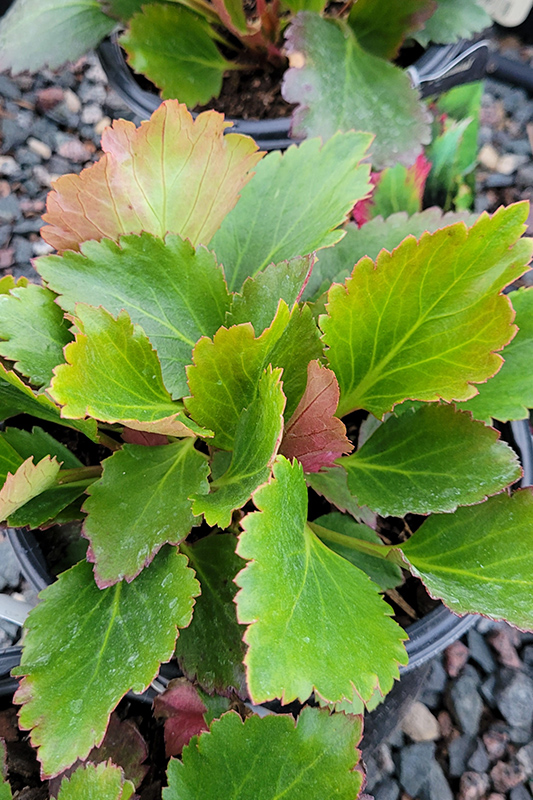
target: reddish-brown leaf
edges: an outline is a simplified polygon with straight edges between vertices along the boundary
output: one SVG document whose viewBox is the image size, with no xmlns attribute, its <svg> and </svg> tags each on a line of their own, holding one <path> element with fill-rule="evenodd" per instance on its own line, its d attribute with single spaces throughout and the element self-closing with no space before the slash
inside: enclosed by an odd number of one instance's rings
<svg viewBox="0 0 533 800">
<path fill-rule="evenodd" d="M 194 686 L 184 678 L 179 678 L 170 682 L 166 691 L 154 699 L 154 715 L 165 720 L 164 725 L 165 747 L 167 757 L 180 755 L 184 746 L 190 741 L 191 737 L 209 729 L 204 717 L 207 709 Z"/>
<path fill-rule="evenodd" d="M 168 232 L 176 233 L 196 244 L 207 244 L 228 212 L 233 208 L 243 187 L 253 175 L 251 171 L 262 156 L 252 138 L 237 134 L 223 135 L 228 124 L 220 113 L 209 111 L 201 114 L 194 120 L 184 104 L 172 100 L 162 103 L 149 120 L 137 128 L 130 121 L 118 120 L 102 134 L 103 157 L 79 175 L 65 175 L 55 181 L 48 199 L 45 220 L 49 225 L 43 229 L 43 238 L 60 252 L 69 249 L 77 250 L 85 240 L 117 239 L 123 234 L 146 231 L 162 237 Z"/>
<path fill-rule="evenodd" d="M 334 416 L 339 401 L 339 388 L 334 372 L 321 366 L 318 360 L 309 362 L 307 376 L 307 385 L 301 400 L 289 422 L 279 451 L 289 459 L 296 458 L 302 463 L 305 473 L 317 472 L 323 467 L 333 466 L 336 458 L 351 452 L 353 446 L 346 436 L 346 429 L 342 421 Z"/>
</svg>

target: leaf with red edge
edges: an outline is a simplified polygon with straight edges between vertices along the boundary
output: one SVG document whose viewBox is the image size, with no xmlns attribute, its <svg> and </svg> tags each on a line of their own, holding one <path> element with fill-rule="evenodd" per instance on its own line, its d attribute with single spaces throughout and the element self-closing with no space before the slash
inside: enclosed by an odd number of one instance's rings
<svg viewBox="0 0 533 800">
<path fill-rule="evenodd" d="M 501 295 L 502 289 L 526 271 L 533 245 L 531 240 L 521 239 L 529 206 L 519 203 L 499 210 L 490 217 L 484 213 L 471 229 L 460 223 L 421 236 L 419 242 L 409 237 L 390 254 L 383 249 L 374 263 L 369 257 L 361 259 L 344 285 L 334 284 L 329 291 L 327 315 L 320 318 L 329 362 L 339 381 L 341 397 L 337 414 L 341 416 L 363 407 L 379 417 L 405 399 L 458 401 L 470 399 L 478 392 L 473 384 L 484 382 L 498 371 L 503 361 L 498 353 L 514 336 L 516 329 L 513 325 L 514 312 L 508 298 Z"/>
<path fill-rule="evenodd" d="M 296 458 L 301 462 L 306 473 L 318 472 L 323 467 L 334 466 L 335 459 L 352 452 L 353 446 L 346 436 L 345 424 L 335 416 L 339 398 L 339 388 L 334 372 L 320 365 L 319 361 L 311 361 L 308 365 L 308 382 L 304 393 L 286 428 L 280 449 L 280 453 L 289 459 Z"/>
<path fill-rule="evenodd" d="M 406 167 L 402 164 L 397 164 L 380 172 L 371 174 L 371 179 L 375 187 L 370 197 L 356 204 L 353 211 L 354 219 L 360 226 L 379 215 L 386 218 L 393 214 L 404 211 L 411 215 L 421 212 L 422 202 L 426 181 L 432 166 L 430 162 L 422 152 L 411 167 Z"/>
<path fill-rule="evenodd" d="M 53 486 L 56 482 L 60 467 L 55 457 L 46 456 L 35 465 L 32 456 L 25 460 L 13 474 L 8 473 L 0 492 L 0 521 L 5 520 L 28 502 Z"/>
<path fill-rule="evenodd" d="M 298 66 L 291 67 L 285 74 L 282 89 L 284 100 L 299 104 L 293 113 L 292 134 L 299 137 L 320 137 L 325 141 L 339 131 L 362 130 L 376 135 L 370 149 L 370 157 L 375 170 L 390 166 L 398 162 L 411 164 L 430 139 L 429 116 L 409 78 L 399 67 L 364 50 L 348 24 L 339 20 L 322 18 L 318 15 L 302 10 L 293 20 L 286 34 L 286 49 L 289 55 L 298 54 Z"/>
<path fill-rule="evenodd" d="M 76 323 L 79 330 L 74 341 L 65 347 L 65 363 L 56 368 L 49 393 L 62 406 L 61 415 L 68 418 L 81 418 L 87 415 L 109 423 L 122 422 L 132 429 L 177 436 L 202 435 L 202 430 L 185 416 L 182 403 L 173 402 L 163 382 L 159 360 L 142 328 L 132 323 L 126 311 L 120 312 L 116 319 L 103 308 L 80 304 L 76 305 Z"/>
<path fill-rule="evenodd" d="M 190 683 L 184 678 L 179 678 L 170 682 L 165 692 L 154 699 L 154 717 L 164 720 L 165 749 L 167 757 L 180 755 L 184 746 L 188 744 L 191 738 L 209 729 L 209 723 L 214 716 L 218 716 L 228 710 L 230 701 L 226 698 L 216 697 L 208 699 L 206 695 Z"/>
<path fill-rule="evenodd" d="M 47 202 L 47 212 L 42 219 L 49 224 L 42 230 L 43 238 L 60 252 L 69 249 L 77 250 L 82 242 L 92 239 L 110 238 L 116 241 L 121 234 L 147 232 L 163 237 L 169 232 L 176 233 L 196 244 L 207 244 L 239 197 L 241 190 L 253 175 L 251 171 L 262 156 L 252 138 L 237 134 L 224 135 L 224 129 L 229 125 L 221 114 L 211 111 L 202 113 L 194 120 L 183 104 L 167 100 L 137 129 L 132 122 L 118 120 L 102 134 L 102 148 L 105 154 L 96 164 L 82 171 L 81 175 L 65 175 L 55 181 Z"/>
<path fill-rule="evenodd" d="M 96 765 L 89 763 L 82 765 L 68 778 L 63 779 L 57 800 L 108 800 L 131 800 L 135 790 L 132 783 L 124 780 L 124 776 L 122 770 L 110 762 L 102 763 Z"/>
</svg>

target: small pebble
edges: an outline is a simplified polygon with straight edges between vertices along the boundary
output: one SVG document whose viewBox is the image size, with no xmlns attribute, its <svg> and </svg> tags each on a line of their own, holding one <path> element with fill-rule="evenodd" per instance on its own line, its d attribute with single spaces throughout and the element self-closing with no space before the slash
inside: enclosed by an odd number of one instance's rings
<svg viewBox="0 0 533 800">
<path fill-rule="evenodd" d="M 440 730 L 438 721 L 428 708 L 421 702 L 415 701 L 411 706 L 402 721 L 401 726 L 403 732 L 416 742 L 434 741 L 440 737 Z"/>
<path fill-rule="evenodd" d="M 463 733 L 473 736 L 477 735 L 481 716 L 483 708 L 483 704 L 480 696 L 478 693 L 476 680 L 469 674 L 463 674 L 451 684 L 449 695 L 450 711 L 460 726 Z"/>
<path fill-rule="evenodd" d="M 501 727 L 492 726 L 487 732 L 483 734 L 482 738 L 488 755 L 491 761 L 495 761 L 501 759 L 504 755 L 506 751 L 509 738 L 508 732 Z"/>
<path fill-rule="evenodd" d="M 523 782 L 526 778 L 525 770 L 521 764 L 515 758 L 508 762 L 498 761 L 490 771 L 490 776 L 495 789 L 500 792 L 504 793 Z"/>
<path fill-rule="evenodd" d="M 533 681 L 527 675 L 522 672 L 505 668 L 500 671 L 495 695 L 497 706 L 505 720 L 512 726 L 531 729 L 533 714 Z"/>
<path fill-rule="evenodd" d="M 460 786 L 458 800 L 481 800 L 489 788 L 490 784 L 488 775 L 471 771 L 463 773 L 460 780 Z"/>
<path fill-rule="evenodd" d="M 30 150 L 34 153 L 39 156 L 44 160 L 50 159 L 52 155 L 52 150 L 50 146 L 39 140 L 33 137 L 29 137 L 27 141 L 27 145 Z"/>
<path fill-rule="evenodd" d="M 64 93 L 64 103 L 67 110 L 71 113 L 76 114 L 80 112 L 82 105 L 80 98 L 71 89 L 67 89 Z"/>
<path fill-rule="evenodd" d="M 467 646 L 460 641 L 457 641 L 445 649 L 444 656 L 444 663 L 446 671 L 450 677 L 457 677 L 469 659 L 469 651 Z"/>
<path fill-rule="evenodd" d="M 489 634 L 488 639 L 491 645 L 497 652 L 498 661 L 502 664 L 507 667 L 519 669 L 523 666 L 516 649 L 517 640 L 512 629 L 508 626 L 500 627 Z"/>
</svg>

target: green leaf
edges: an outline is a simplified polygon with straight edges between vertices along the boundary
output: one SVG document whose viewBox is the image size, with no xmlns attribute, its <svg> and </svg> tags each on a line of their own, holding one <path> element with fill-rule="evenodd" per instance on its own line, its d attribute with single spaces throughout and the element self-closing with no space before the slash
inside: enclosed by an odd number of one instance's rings
<svg viewBox="0 0 533 800">
<path fill-rule="evenodd" d="M 41 428 L 34 426 L 31 432 L 16 428 L 7 428 L 0 434 L 0 438 L 9 444 L 19 455 L 22 461 L 32 456 L 39 461 L 47 455 L 55 456 L 62 465 L 63 469 L 74 469 L 82 466 L 81 462 L 70 450 Z M 0 466 L 0 477 L 3 472 Z"/>
<path fill-rule="evenodd" d="M 351 700 L 356 693 L 366 702 L 377 687 L 383 694 L 389 691 L 398 675 L 398 663 L 406 663 L 407 658 L 402 642 L 406 635 L 390 617 L 392 610 L 379 595 L 379 590 L 363 572 L 325 546 L 307 526 L 307 491 L 301 466 L 296 461 L 292 465 L 280 455 L 274 465 L 274 479 L 255 493 L 254 502 L 259 511 L 248 515 L 242 522 L 245 532 L 241 535 L 237 553 L 250 562 L 235 580 L 241 589 L 236 598 L 239 621 L 249 625 L 245 638 L 248 648 L 246 659 L 248 688 L 254 702 L 263 702 L 277 697 L 288 703 L 297 698 L 304 700 L 315 690 L 327 701 Z"/>
<path fill-rule="evenodd" d="M 327 547 L 349 561 L 368 575 L 373 581 L 379 585 L 382 591 L 393 588 L 402 582 L 402 573 L 400 567 L 390 561 L 361 552 L 337 542 L 318 531 L 314 530 L 318 536 L 323 539 Z M 338 512 L 332 512 L 313 520 L 313 524 L 354 539 L 364 540 L 373 544 L 383 544 L 377 533 L 366 525 L 357 523 L 353 518 Z"/>
<path fill-rule="evenodd" d="M 135 792 L 135 786 L 130 782 L 124 780 L 124 776 L 121 768 L 114 765 L 110 761 L 96 765 L 88 763 L 81 766 L 68 778 L 62 780 L 57 800 L 108 800 L 129 800 Z"/>
<path fill-rule="evenodd" d="M 15 363 L 15 368 L 37 386 L 48 385 L 52 377 L 52 372 L 55 366 L 64 362 L 63 348 L 72 338 L 60 307 L 54 303 L 55 295 L 47 289 L 30 283 L 27 287 L 13 288 L 10 294 L 0 294 L 0 339 L 6 341 L 0 341 L 0 356 Z"/>
<path fill-rule="evenodd" d="M 479 393 L 463 405 L 477 418 L 488 421 L 491 417 L 505 422 L 506 421 L 527 418 L 529 408 L 533 407 L 533 383 L 531 379 L 533 372 L 533 288 L 523 288 L 512 293 L 509 297 L 516 312 L 515 323 L 519 327 L 515 337 L 502 351 L 504 362 L 499 372 L 486 383 L 477 386 Z"/>
<path fill-rule="evenodd" d="M 495 351 L 503 348 L 513 336 L 512 311 L 509 301 L 498 292 L 523 273 L 531 255 L 531 240 L 517 241 L 522 231 L 528 207 L 519 203 L 499 210 L 491 218 L 484 213 L 471 229 L 460 223 L 423 236 L 418 243 L 409 237 L 391 254 L 382 250 L 375 263 L 369 258 L 361 259 L 345 285 L 334 285 L 329 292 L 328 315 L 320 318 L 330 364 L 340 382 L 341 398 L 337 414 L 341 416 L 357 408 L 365 408 L 380 417 L 397 403 L 409 398 L 420 400 L 467 400 L 476 393 L 473 383 L 483 382 L 498 370 L 502 359 Z"/>
<path fill-rule="evenodd" d="M 280 379 L 281 369 L 272 370 L 270 366 L 259 381 L 257 395 L 247 408 L 242 412 L 236 428 L 233 454 L 228 469 L 211 483 L 211 490 L 209 494 L 193 495 L 194 501 L 192 509 L 195 515 L 203 514 L 209 526 L 218 525 L 222 528 L 228 527 L 231 522 L 232 511 L 243 506 L 256 488 L 267 480 L 270 474 L 270 467 L 280 444 L 283 427 L 283 412 L 285 400 Z"/>
<path fill-rule="evenodd" d="M 437 8 L 434 13 L 425 24 L 423 29 L 415 34 L 417 41 L 425 47 L 431 42 L 445 44 L 455 42 L 462 38 L 470 39 L 472 35 L 492 25 L 492 21 L 489 15 L 476 0 L 438 0 Z"/>
<path fill-rule="evenodd" d="M 15 428 L 7 428 L 0 436 L 0 482 L 4 481 L 9 470 L 13 473 L 24 460 L 33 457 L 35 462 L 40 461 L 47 456 L 54 456 L 62 465 L 64 469 L 78 469 L 83 465 L 69 450 L 40 428 L 34 427 L 31 432 Z M 82 494 L 90 481 L 80 481 L 63 485 L 54 484 L 48 489 L 34 497 L 10 514 L 8 522 L 12 527 L 28 526 L 32 528 L 38 527 L 52 519 Z M 12 462 L 9 467 L 8 458 Z"/>
<path fill-rule="evenodd" d="M 64 349 L 67 364 L 58 366 L 50 390 L 52 397 L 63 406 L 61 412 L 63 417 L 78 418 L 88 415 L 106 422 L 123 422 L 132 428 L 182 436 L 193 435 L 200 430 L 184 416 L 182 404 L 173 402 L 162 381 L 161 368 L 157 355 L 140 326 L 132 324 L 126 311 L 121 311 L 115 320 L 105 309 L 78 304 L 76 309 L 78 333 L 75 340 Z"/>
<path fill-rule="evenodd" d="M 458 509 L 453 515 L 432 515 L 401 548 L 403 554 L 412 572 L 423 580 L 432 596 L 439 597 L 454 611 L 460 614 L 469 612 L 480 613 L 494 619 L 505 619 L 521 629 L 529 630 L 533 629 L 533 612 L 531 603 L 533 560 L 533 495 L 530 488 L 510 495 L 502 493 L 478 505 Z"/>
<path fill-rule="evenodd" d="M 90 563 L 82 562 L 60 575 L 57 581 L 41 593 L 42 602 L 29 614 L 21 664 L 15 673 L 24 677 L 17 693 L 17 703 L 23 703 L 19 720 L 23 729 L 32 729 L 31 742 L 37 746 L 44 776 L 57 774 L 72 764 L 77 758 L 84 759 L 92 748 L 102 741 L 110 714 L 122 696 L 130 689 L 141 693 L 154 678 L 160 663 L 169 660 L 174 649 L 178 627 L 186 627 L 191 620 L 193 599 L 200 589 L 192 571 L 187 567 L 187 559 L 174 548 L 166 547 L 132 584 L 121 582 L 110 588 L 99 590 L 94 581 Z"/>
<path fill-rule="evenodd" d="M 135 71 L 147 77 L 160 89 L 162 98 L 175 98 L 191 108 L 199 104 L 204 105 L 220 94 L 224 72 L 234 66 L 221 55 L 214 41 L 218 38 L 210 23 L 180 5 L 152 3 L 145 6 L 131 18 L 126 33 L 120 37 L 120 43 L 128 55 L 128 62 Z"/>
<path fill-rule="evenodd" d="M 433 0 L 405 0 L 401 4 L 395 0 L 357 0 L 351 9 L 348 21 L 358 41 L 364 49 L 376 56 L 387 59 L 392 59 L 396 56 L 401 45 L 406 37 L 422 27 L 426 18 L 430 16 L 434 6 Z"/>
<path fill-rule="evenodd" d="M 360 507 L 348 488 L 346 471 L 341 467 L 336 466 L 325 468 L 318 473 L 306 474 L 306 482 L 313 490 L 324 497 L 333 505 L 341 511 L 349 513 L 356 519 L 372 527 L 376 525 L 375 515 L 367 508 Z"/>
<path fill-rule="evenodd" d="M 131 581 L 146 566 L 165 543 L 177 544 L 187 536 L 193 526 L 198 524 L 191 511 L 191 502 L 188 498 L 193 494 L 206 494 L 209 490 L 207 479 L 209 471 L 206 457 L 194 448 L 194 439 L 189 438 L 169 444 L 150 447 L 128 444 L 104 461 L 102 478 L 88 489 L 89 497 L 82 508 L 88 515 L 85 521 L 83 535 L 91 542 L 87 560 L 95 563 L 95 579 L 101 589 L 124 579 Z"/>
<path fill-rule="evenodd" d="M 340 800 L 354 800 L 358 795 L 362 780 L 361 773 L 355 770 L 359 755 L 356 749 L 362 730 L 360 718 L 341 715 L 330 716 L 327 711 L 306 707 L 301 712 L 296 723 L 290 715 L 267 716 L 262 718 L 255 715 L 243 721 L 234 711 L 213 722 L 210 732 L 202 734 L 183 749 L 183 761 L 170 760 L 168 771 L 168 788 L 163 789 L 163 800 L 205 800 L 209 798 L 223 798 L 227 800 L 274 800 L 282 797 L 286 800 L 321 800 L 334 797 Z"/>
<path fill-rule="evenodd" d="M 60 409 L 45 394 L 36 394 L 30 387 L 25 384 L 15 372 L 8 370 L 0 363 L 0 419 L 4 420 L 22 413 L 28 414 L 34 417 L 75 429 L 83 433 L 91 440 L 98 441 L 96 422 L 92 420 L 75 421 L 71 420 L 65 420 L 60 417 Z"/>
<path fill-rule="evenodd" d="M 227 325 L 235 325 L 250 322 L 253 326 L 257 337 L 273 322 L 281 298 L 290 309 L 299 300 L 308 279 L 312 272 L 315 257 L 309 255 L 304 257 L 299 257 L 268 266 L 254 278 L 247 278 L 243 285 L 241 294 L 234 295 L 231 309 L 227 316 Z"/>
<path fill-rule="evenodd" d="M 430 137 L 427 113 L 408 77 L 401 69 L 365 51 L 358 42 L 352 30 L 346 23 L 336 20 L 322 19 L 319 15 L 304 11 L 295 17 L 286 35 L 286 49 L 289 54 L 298 53 L 304 64 L 300 67 L 293 67 L 284 75 L 283 96 L 287 102 L 300 105 L 293 114 L 292 134 L 298 138 L 320 136 L 326 141 L 338 131 L 365 130 L 376 135 L 370 150 L 373 169 L 381 169 L 400 161 L 406 164 L 412 163 Z"/>
<path fill-rule="evenodd" d="M 1 20 L 0 29 L 0 71 L 10 69 L 15 73 L 27 70 L 36 72 L 46 65 L 53 69 L 69 61 L 74 61 L 94 47 L 114 29 L 115 22 L 105 15 L 98 0 L 76 0 L 76 4 L 68 0 L 16 0 Z"/>
<path fill-rule="evenodd" d="M 512 449 L 499 440 L 499 432 L 473 419 L 469 413 L 457 411 L 453 405 L 429 404 L 417 410 L 407 411 L 399 417 L 391 416 L 373 434 L 358 451 L 340 461 L 348 474 L 348 485 L 359 501 L 383 516 L 403 516 L 407 513 L 451 512 L 461 505 L 476 503 L 508 486 L 521 477 L 521 470 L 516 456 Z"/>
<path fill-rule="evenodd" d="M 342 234 L 336 229 L 344 221 L 356 202 L 366 196 L 369 190 L 369 166 L 361 164 L 371 140 L 370 135 L 352 132 L 334 136 L 324 144 L 317 139 L 289 147 L 284 154 L 278 151 L 270 153 L 258 164 L 253 178 L 243 190 L 240 201 L 232 212 L 225 218 L 210 244 L 223 265 L 230 290 L 240 291 L 246 277 L 254 277 L 271 263 L 306 255 L 337 242 Z"/>
<path fill-rule="evenodd" d="M 82 254 L 69 251 L 62 256 L 48 256 L 37 260 L 36 267 L 49 286 L 60 295 L 58 301 L 67 312 L 75 313 L 76 303 L 80 302 L 95 306 L 101 305 L 114 316 L 124 309 L 133 321 L 142 326 L 159 358 L 165 384 L 172 395 L 178 399 L 188 393 L 184 367 L 191 362 L 192 348 L 202 335 L 211 336 L 223 325 L 231 303 L 222 271 L 217 265 L 214 256 L 203 247 L 194 248 L 178 236 L 168 235 L 164 241 L 144 232 L 139 236 L 122 236 L 117 244 L 110 240 L 86 242 L 81 248 Z"/>
<path fill-rule="evenodd" d="M 56 460 L 47 456 L 34 465 L 31 457 L 22 463 L 13 474 L 8 474 L 0 491 L 0 521 L 7 520 L 12 514 L 31 500 L 54 485 L 59 471 L 59 465 Z"/>
<path fill-rule="evenodd" d="M 10 787 L 7 781 L 7 757 L 6 748 L 3 740 L 0 738 L 0 800 L 12 800 L 12 795 Z"/>
<path fill-rule="evenodd" d="M 242 698 L 247 696 L 243 661 L 246 648 L 242 640 L 244 628 L 238 624 L 234 599 L 237 589 L 233 579 L 245 563 L 235 554 L 236 540 L 232 534 L 208 536 L 191 545 L 182 544 L 180 548 L 187 556 L 201 586 L 201 596 L 196 600 L 193 619 L 189 627 L 181 633 L 176 646 L 176 657 L 182 670 L 189 679 L 198 683 L 208 693 L 227 693 L 232 687 Z"/>
<path fill-rule="evenodd" d="M 435 137 L 428 149 L 428 157 L 432 163 L 432 168 L 427 183 L 428 202 L 435 202 L 441 200 L 449 207 L 454 192 L 463 173 L 460 162 L 464 138 L 472 120 L 468 118 L 458 122 L 453 120 L 447 121 L 443 133 Z"/>
<path fill-rule="evenodd" d="M 121 234 L 148 232 L 163 238 L 169 232 L 178 234 L 195 246 L 200 243 L 206 245 L 236 202 L 243 187 L 251 179 L 251 172 L 261 156 L 254 141 L 249 137 L 238 134 L 223 135 L 227 125 L 222 115 L 212 111 L 199 114 L 194 121 L 186 108 L 175 101 L 166 101 L 137 130 L 131 121 L 119 120 L 103 132 L 101 145 L 105 155 L 94 165 L 82 171 L 80 175 L 65 175 L 54 182 L 54 190 L 48 195 L 45 221 L 50 224 L 42 229 L 43 238 L 58 251 L 77 250 L 84 240 L 110 238 L 116 241 Z"/>
<path fill-rule="evenodd" d="M 333 282 L 343 282 L 351 273 L 355 264 L 366 255 L 375 261 L 382 248 L 392 252 L 409 234 L 419 239 L 425 231 L 432 232 L 462 220 L 470 227 L 479 217 L 465 212 L 443 214 L 439 208 L 431 208 L 409 216 L 404 212 L 393 213 L 386 220 L 379 216 L 372 219 L 360 227 L 353 223 L 349 223 L 344 227 L 345 235 L 334 247 L 321 250 L 302 297 L 306 300 L 311 299 L 315 300 L 328 290 Z"/>
<path fill-rule="evenodd" d="M 233 450 L 236 429 L 243 409 L 247 408 L 256 396 L 259 379 L 268 365 L 283 368 L 284 383 L 283 390 L 287 398 L 286 415 L 292 414 L 302 396 L 307 380 L 307 364 L 322 355 L 322 348 L 317 333 L 317 327 L 308 308 L 300 309 L 296 306 L 291 313 L 284 302 L 280 301 L 278 311 L 272 324 L 256 339 L 251 325 L 240 325 L 227 329 L 222 327 L 211 340 L 205 337 L 199 341 L 193 352 L 194 365 L 187 370 L 191 397 L 185 400 L 187 409 L 198 424 L 207 426 L 215 432 L 214 444 L 223 449 Z"/>
</svg>

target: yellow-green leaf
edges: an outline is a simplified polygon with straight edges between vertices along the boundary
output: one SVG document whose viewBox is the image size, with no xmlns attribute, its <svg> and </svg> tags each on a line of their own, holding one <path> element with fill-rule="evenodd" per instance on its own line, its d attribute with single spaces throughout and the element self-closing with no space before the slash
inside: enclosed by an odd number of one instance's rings
<svg viewBox="0 0 533 800">
<path fill-rule="evenodd" d="M 418 241 L 408 237 L 392 254 L 382 250 L 375 263 L 369 258 L 362 258 L 344 285 L 333 285 L 328 296 L 327 315 L 320 318 L 330 364 L 339 381 L 341 397 L 337 414 L 341 416 L 357 408 L 365 408 L 380 417 L 404 399 L 462 401 L 474 396 L 477 389 L 471 384 L 484 382 L 497 372 L 503 360 L 498 353 L 512 338 L 516 330 L 512 324 L 514 313 L 508 299 L 500 294 L 502 289 L 524 272 L 532 252 L 532 240 L 517 241 L 523 232 L 528 206 L 521 203 L 498 210 L 491 218 L 484 213 L 470 230 L 462 222 L 425 235 Z"/>
</svg>

